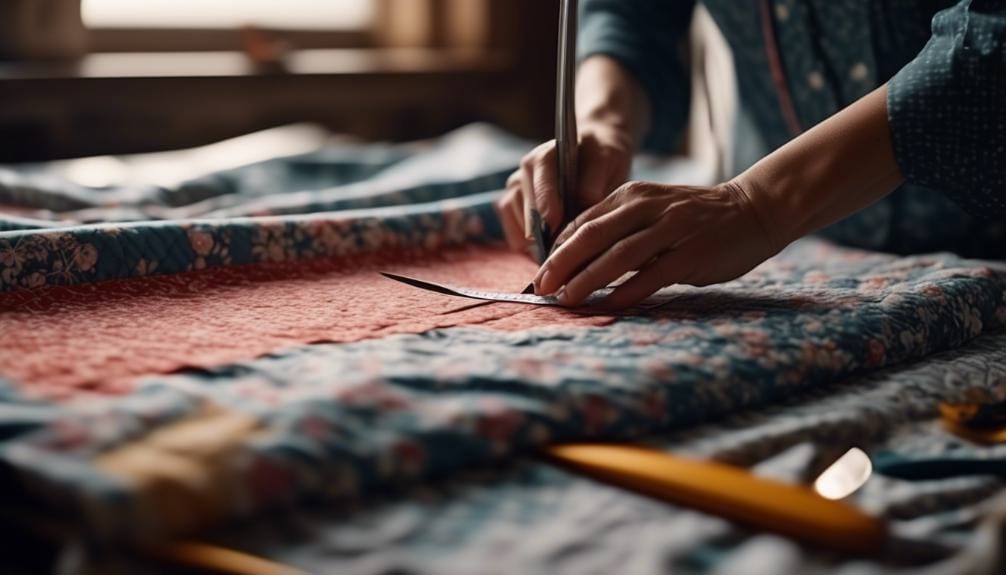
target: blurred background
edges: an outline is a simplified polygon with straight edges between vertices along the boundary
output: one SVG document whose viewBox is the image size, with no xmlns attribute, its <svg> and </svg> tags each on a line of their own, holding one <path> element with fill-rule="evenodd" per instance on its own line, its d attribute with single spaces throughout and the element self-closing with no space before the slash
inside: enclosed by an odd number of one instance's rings
<svg viewBox="0 0 1006 575">
<path fill-rule="evenodd" d="M 121 0 L 1 0 L 0 5 L 0 162 L 26 162 L 106 154 L 140 153 L 195 146 L 275 126 L 305 121 L 370 140 L 405 140 L 435 136 L 473 121 L 487 121 L 529 139 L 545 139 L 552 133 L 557 3 L 539 0 Z"/>
</svg>

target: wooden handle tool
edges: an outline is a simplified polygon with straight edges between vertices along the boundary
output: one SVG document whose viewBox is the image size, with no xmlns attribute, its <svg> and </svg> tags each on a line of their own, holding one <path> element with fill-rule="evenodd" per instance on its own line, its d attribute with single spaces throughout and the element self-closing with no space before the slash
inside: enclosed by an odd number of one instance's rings
<svg viewBox="0 0 1006 575">
<path fill-rule="evenodd" d="M 820 547 L 847 553 L 867 554 L 879 551 L 888 537 L 885 523 L 844 502 L 825 499 L 807 487 L 789 484 L 756 476 L 744 469 L 720 463 L 682 458 L 660 451 L 639 446 L 604 444 L 572 444 L 546 449 L 547 458 L 560 465 L 606 482 L 646 494 L 668 502 L 710 513 L 755 528 L 774 532 Z"/>
</svg>

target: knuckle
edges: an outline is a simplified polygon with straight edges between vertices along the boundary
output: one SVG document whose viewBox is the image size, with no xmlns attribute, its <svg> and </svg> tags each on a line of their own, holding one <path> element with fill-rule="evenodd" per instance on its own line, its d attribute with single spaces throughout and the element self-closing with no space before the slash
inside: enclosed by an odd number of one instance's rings
<svg viewBox="0 0 1006 575">
<path fill-rule="evenodd" d="M 575 231 L 575 222 L 572 222 L 564 228 L 557 237 L 555 241 L 555 248 L 565 244 L 571 237 Z"/>
<path fill-rule="evenodd" d="M 620 190 L 616 189 L 611 192 L 601 200 L 598 205 L 603 209 L 608 211 L 612 211 L 622 204 L 622 196 Z"/>
<path fill-rule="evenodd" d="M 600 236 L 603 232 L 603 227 L 597 220 L 592 220 L 583 223 L 582 225 L 578 226 L 578 232 L 585 237 L 591 237 L 591 238 Z"/>
<path fill-rule="evenodd" d="M 633 258 L 635 250 L 633 246 L 627 241 L 623 241 L 617 243 L 610 248 L 610 254 L 612 261 L 621 264 L 627 264 L 627 262 Z"/>
<path fill-rule="evenodd" d="M 579 231 L 579 228 L 583 227 L 583 224 L 589 221 L 588 213 L 584 212 L 573 218 L 566 227 L 566 232 L 570 234 L 574 232 Z"/>
<path fill-rule="evenodd" d="M 535 181 L 534 196 L 537 204 L 544 206 L 558 201 L 553 189 L 554 187 L 551 181 L 543 178 L 539 181 Z"/>
<path fill-rule="evenodd" d="M 619 191 L 624 194 L 628 194 L 639 193 L 645 190 L 647 186 L 644 182 L 638 181 L 629 181 L 620 187 Z"/>
<path fill-rule="evenodd" d="M 534 160 L 539 162 L 547 158 L 555 148 L 555 144 L 553 140 L 537 146 L 528 156 Z"/>
<path fill-rule="evenodd" d="M 661 190 L 657 187 L 652 185 L 643 185 L 638 188 L 637 193 L 639 197 L 649 200 L 658 199 L 661 195 Z"/>
<path fill-rule="evenodd" d="M 543 172 L 548 172 L 547 168 L 553 165 L 555 161 L 553 155 L 546 152 L 539 155 L 534 159 L 533 165 L 539 170 Z"/>
<path fill-rule="evenodd" d="M 626 203 L 633 199 L 640 197 L 646 188 L 643 183 L 635 181 L 630 181 L 617 188 L 611 196 L 613 200 L 619 203 Z"/>
<path fill-rule="evenodd" d="M 589 212 L 584 212 L 573 220 L 569 227 L 570 233 L 577 232 L 584 227 L 583 226 L 591 221 Z"/>
</svg>

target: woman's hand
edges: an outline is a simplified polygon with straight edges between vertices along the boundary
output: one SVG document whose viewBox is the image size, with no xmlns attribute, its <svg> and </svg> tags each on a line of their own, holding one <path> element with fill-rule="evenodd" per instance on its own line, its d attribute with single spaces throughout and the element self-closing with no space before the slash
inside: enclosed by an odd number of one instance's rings
<svg viewBox="0 0 1006 575">
<path fill-rule="evenodd" d="M 525 207 L 534 205 L 552 230 L 559 230 L 565 217 L 557 189 L 557 154 L 555 142 L 551 141 L 540 146 L 524 157 L 520 168 L 509 178 L 505 195 L 498 201 L 497 206 L 508 244 L 515 251 L 527 251 L 532 234 Z M 634 149 L 632 136 L 619 128 L 601 123 L 580 125 L 579 168 L 577 203 L 582 209 L 595 205 L 627 179 L 631 165 Z"/>
<path fill-rule="evenodd" d="M 576 97 L 576 112 L 579 136 L 578 181 L 575 200 L 579 211 L 595 205 L 627 180 L 635 150 L 650 125 L 650 106 L 649 97 L 636 77 L 614 58 L 596 54 L 581 62 L 577 70 Z M 533 234 L 529 217 L 534 206 L 552 231 L 557 231 L 576 214 L 563 214 L 563 203 L 558 194 L 558 164 L 555 143 L 550 142 L 540 146 L 525 157 L 520 167 L 508 180 L 506 193 L 497 206 L 508 244 L 514 250 L 528 252 Z"/>
<path fill-rule="evenodd" d="M 562 304 L 577 305 L 596 289 L 603 288 L 629 271 L 639 272 L 607 296 L 607 305 L 618 308 L 632 306 L 664 286 L 681 283 L 701 286 L 732 280 L 747 272 L 791 242 L 866 207 L 897 188 L 905 180 L 895 160 L 887 111 L 886 84 L 783 146 L 728 183 L 709 188 L 686 187 L 634 182 L 624 185 L 600 203 L 582 213 L 558 236 L 554 251 L 534 279 L 537 293 L 559 293 Z"/>
<path fill-rule="evenodd" d="M 779 251 L 749 195 L 738 183 L 731 182 L 710 188 L 675 186 L 631 181 L 579 216 L 558 236 L 553 253 L 543 265 L 534 280 L 537 294 L 557 293 L 563 305 L 576 306 L 595 290 L 602 289 L 632 270 L 638 272 L 610 294 L 604 302 L 605 307 L 622 308 L 634 305 L 665 286 L 676 284 L 702 286 L 736 279 Z"/>
</svg>

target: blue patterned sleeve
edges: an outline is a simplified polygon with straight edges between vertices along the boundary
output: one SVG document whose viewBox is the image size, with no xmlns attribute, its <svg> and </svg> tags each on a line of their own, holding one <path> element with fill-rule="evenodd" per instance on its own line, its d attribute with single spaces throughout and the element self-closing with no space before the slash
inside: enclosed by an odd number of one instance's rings
<svg viewBox="0 0 1006 575">
<path fill-rule="evenodd" d="M 932 38 L 920 54 L 891 80 L 888 87 L 888 111 L 897 162 L 908 181 L 943 190 L 971 214 L 992 218 L 1003 218 L 1006 214 L 1006 0 L 963 0 L 953 7 L 937 14 L 933 21 Z"/>
<path fill-rule="evenodd" d="M 652 123 L 644 145 L 649 149 L 666 152 L 672 151 L 684 131 L 689 111 L 690 88 L 683 43 L 689 30 L 694 0 L 582 0 L 580 19 L 580 59 L 601 54 L 615 58 L 637 77 L 648 93 L 652 110 Z"/>
</svg>

